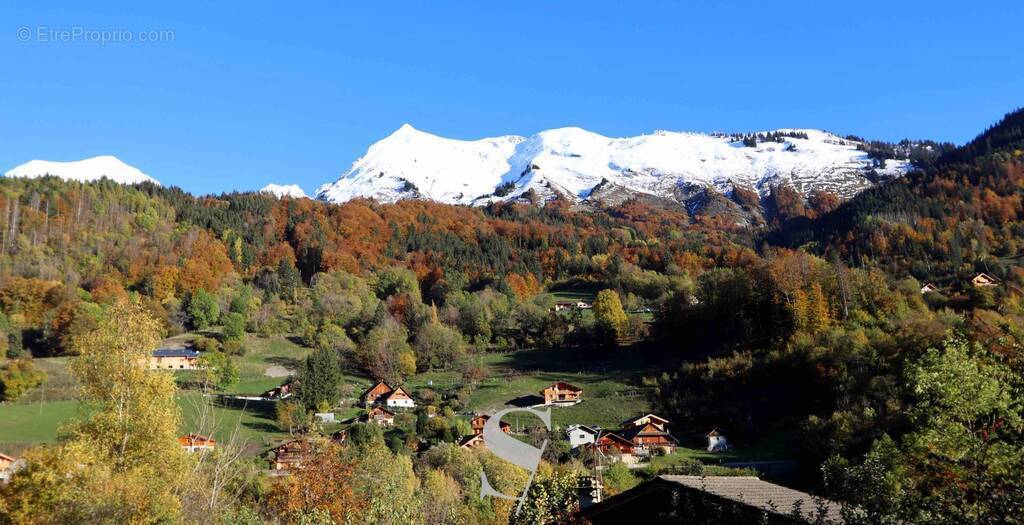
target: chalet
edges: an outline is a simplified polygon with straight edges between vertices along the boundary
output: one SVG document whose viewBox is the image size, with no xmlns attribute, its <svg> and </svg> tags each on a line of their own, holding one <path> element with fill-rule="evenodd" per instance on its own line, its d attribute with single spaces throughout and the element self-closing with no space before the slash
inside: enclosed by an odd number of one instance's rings
<svg viewBox="0 0 1024 525">
<path fill-rule="evenodd" d="M 708 441 L 707 450 L 709 452 L 723 452 L 729 450 L 730 446 L 725 436 L 721 435 L 716 428 L 706 435 Z"/>
<path fill-rule="evenodd" d="M 309 442 L 304 440 L 293 440 L 282 444 L 270 450 L 270 457 L 269 461 L 271 470 L 280 471 L 284 471 L 293 468 L 301 467 L 304 460 L 309 450 Z"/>
<path fill-rule="evenodd" d="M 699 476 L 661 475 L 622 493 L 603 500 L 593 497 L 592 490 L 579 491 L 581 508 L 570 521 L 574 523 L 589 523 L 595 525 L 630 523 L 666 524 L 671 523 L 763 523 L 771 525 L 790 525 L 802 523 L 822 523 L 842 525 L 844 521 L 840 504 L 749 476 Z"/>
<path fill-rule="evenodd" d="M 482 434 L 472 434 L 461 439 L 459 443 L 459 447 L 464 449 L 485 448 L 487 447 Z"/>
<path fill-rule="evenodd" d="M 261 398 L 269 400 L 285 399 L 292 396 L 292 382 L 288 382 L 277 387 L 271 389 L 261 394 Z"/>
<path fill-rule="evenodd" d="M 384 397 L 386 406 L 393 408 L 415 408 L 415 403 L 412 397 L 405 391 L 403 387 L 397 387 Z"/>
<path fill-rule="evenodd" d="M 541 396 L 544 398 L 544 405 L 567 405 L 579 403 L 581 401 L 582 389 L 578 387 L 565 382 L 556 382 L 540 391 Z"/>
<path fill-rule="evenodd" d="M 484 426 L 491 416 L 482 414 L 479 414 L 472 418 L 470 422 L 473 435 L 481 435 L 483 432 Z M 511 430 L 511 425 L 503 421 L 499 421 L 499 426 L 502 431 L 509 434 Z"/>
<path fill-rule="evenodd" d="M 578 448 L 577 447 L 594 443 L 597 437 L 600 433 L 600 429 L 593 428 L 588 426 L 577 424 L 567 426 L 566 430 L 567 438 L 572 449 Z"/>
<path fill-rule="evenodd" d="M 0 485 L 7 483 L 16 472 L 25 466 L 25 461 L 2 453 L 0 453 Z"/>
<path fill-rule="evenodd" d="M 556 312 L 567 310 L 578 309 L 583 310 L 592 308 L 592 304 L 590 302 L 579 300 L 581 301 L 557 301 L 551 309 L 551 311 Z"/>
<path fill-rule="evenodd" d="M 375 407 L 370 409 L 367 413 L 360 417 L 359 422 L 371 422 L 383 427 L 389 427 L 394 426 L 395 414 L 381 407 Z"/>
<path fill-rule="evenodd" d="M 625 463 L 633 463 L 637 460 L 633 453 L 633 443 L 628 439 L 615 433 L 606 431 L 602 431 L 592 444 L 587 445 L 588 449 L 595 451 L 602 455 L 610 457 L 614 460 L 617 459 Z"/>
<path fill-rule="evenodd" d="M 673 453 L 678 445 L 677 440 L 662 428 L 660 428 L 653 423 L 649 423 L 622 429 L 616 434 L 629 440 L 632 444 L 632 454 L 636 456 L 648 456 L 659 450 L 663 451 L 667 454 Z"/>
<path fill-rule="evenodd" d="M 185 450 L 190 453 L 199 452 L 205 452 L 215 449 L 217 441 L 210 437 L 199 434 L 191 433 L 178 438 L 179 445 Z"/>
<path fill-rule="evenodd" d="M 927 283 L 921 287 L 920 292 L 923 295 L 929 293 L 937 293 L 940 291 L 939 287 L 931 283 Z"/>
<path fill-rule="evenodd" d="M 571 309 L 576 307 L 576 303 L 569 301 L 557 301 L 554 305 L 551 310 L 555 312 L 563 311 L 564 310 Z"/>
<path fill-rule="evenodd" d="M 669 422 L 668 420 L 654 414 L 647 414 L 632 418 L 623 422 L 621 425 L 622 428 L 629 428 L 651 424 L 659 429 L 664 431 L 666 426 Z"/>
<path fill-rule="evenodd" d="M 361 397 L 362 404 L 367 407 L 379 405 L 384 405 L 391 408 L 411 408 L 415 407 L 415 403 L 411 396 L 401 387 L 394 388 L 382 381 L 379 382 L 364 392 Z"/>
<path fill-rule="evenodd" d="M 198 368 L 199 352 L 191 349 L 158 349 L 153 352 L 150 358 L 149 365 L 150 369 L 192 370 Z"/>
<path fill-rule="evenodd" d="M 999 280 L 995 277 L 989 274 L 983 272 L 976 275 L 971 281 L 972 285 L 976 287 L 991 287 L 998 286 Z"/>
<path fill-rule="evenodd" d="M 367 407 L 379 404 L 383 404 L 386 395 L 390 394 L 393 390 L 388 384 L 382 381 L 377 381 L 379 382 L 372 386 L 363 393 L 360 398 L 363 405 Z"/>
<path fill-rule="evenodd" d="M 348 433 L 348 429 L 342 429 L 335 432 L 330 435 L 330 439 L 334 442 L 338 444 L 343 444 L 347 441 Z"/>
</svg>

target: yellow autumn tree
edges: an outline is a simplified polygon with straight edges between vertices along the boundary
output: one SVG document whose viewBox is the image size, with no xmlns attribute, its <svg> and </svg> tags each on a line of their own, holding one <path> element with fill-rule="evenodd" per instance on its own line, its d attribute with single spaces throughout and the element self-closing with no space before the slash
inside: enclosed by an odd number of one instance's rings
<svg viewBox="0 0 1024 525">
<path fill-rule="evenodd" d="M 0 523 L 148 523 L 177 521 L 180 505 L 177 494 L 186 473 L 187 459 L 176 439 L 181 414 L 175 402 L 175 385 L 171 374 L 148 370 L 148 356 L 160 339 L 160 324 L 137 302 L 123 298 L 113 305 L 92 331 L 74 338 L 71 345 L 79 355 L 72 361 L 71 370 L 81 386 L 81 399 L 88 407 L 89 418 L 66 425 L 62 433 L 65 437 L 59 444 L 33 450 L 26 454 L 28 468 L 16 476 L 0 495 L 5 504 L 0 510 Z"/>
<path fill-rule="evenodd" d="M 607 289 L 599 292 L 593 305 L 593 309 L 595 322 L 600 329 L 612 337 L 617 339 L 623 335 L 628 324 L 628 319 L 621 303 L 618 293 L 615 290 Z"/>
</svg>

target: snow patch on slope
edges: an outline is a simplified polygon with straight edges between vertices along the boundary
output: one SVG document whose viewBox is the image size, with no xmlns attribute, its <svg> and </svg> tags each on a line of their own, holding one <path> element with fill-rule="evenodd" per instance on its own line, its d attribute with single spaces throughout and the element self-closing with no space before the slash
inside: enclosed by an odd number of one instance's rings
<svg viewBox="0 0 1024 525">
<path fill-rule="evenodd" d="M 260 188 L 259 192 L 272 194 L 278 198 L 286 197 L 297 198 L 307 198 L 307 196 L 300 186 L 294 184 L 288 185 L 280 185 L 272 183 Z"/>
<path fill-rule="evenodd" d="M 136 168 L 125 163 L 116 157 L 107 155 L 69 162 L 58 162 L 42 160 L 33 160 L 20 165 L 6 172 L 5 177 L 21 177 L 32 178 L 50 175 L 65 179 L 86 182 L 98 180 L 104 177 L 116 182 L 124 184 L 133 184 L 145 182 L 160 183 Z"/>
</svg>

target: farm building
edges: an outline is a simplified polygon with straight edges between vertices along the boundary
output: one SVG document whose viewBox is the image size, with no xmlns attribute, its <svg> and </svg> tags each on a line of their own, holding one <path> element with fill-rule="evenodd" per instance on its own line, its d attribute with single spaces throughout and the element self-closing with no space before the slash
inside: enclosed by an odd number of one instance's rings
<svg viewBox="0 0 1024 525">
<path fill-rule="evenodd" d="M 153 352 L 150 358 L 149 365 L 149 369 L 180 370 L 190 370 L 198 368 L 199 351 L 187 349 L 158 349 Z"/>
</svg>

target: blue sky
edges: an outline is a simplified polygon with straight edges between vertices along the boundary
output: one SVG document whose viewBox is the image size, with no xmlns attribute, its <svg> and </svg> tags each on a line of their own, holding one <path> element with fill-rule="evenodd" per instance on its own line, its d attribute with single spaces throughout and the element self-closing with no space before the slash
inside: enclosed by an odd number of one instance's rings
<svg viewBox="0 0 1024 525">
<path fill-rule="evenodd" d="M 1024 102 L 1024 39 L 1020 38 L 1021 2 L 658 2 L 589 2 L 302 2 L 298 8 L 270 2 L 174 2 L 162 7 L 98 1 L 64 5 L 42 1 L 0 4 L 0 172 L 33 158 L 64 161 L 111 153 L 162 181 L 196 193 L 258 188 L 269 182 L 300 184 L 307 192 L 338 177 L 367 147 L 406 122 L 426 131 L 461 139 L 513 133 L 528 135 L 550 127 L 578 126 L 615 137 L 655 130 L 742 131 L 789 127 L 812 127 L 888 140 L 910 137 L 963 142 Z M 58 41 L 51 29 L 130 33 L 133 42 Z M 141 43 L 139 34 L 150 31 L 173 31 L 173 40 Z"/>
</svg>

